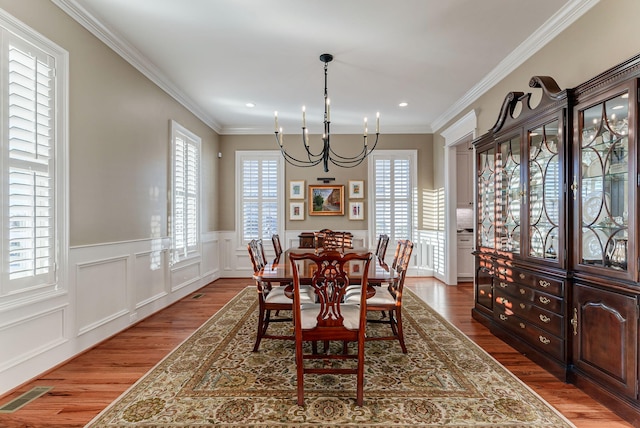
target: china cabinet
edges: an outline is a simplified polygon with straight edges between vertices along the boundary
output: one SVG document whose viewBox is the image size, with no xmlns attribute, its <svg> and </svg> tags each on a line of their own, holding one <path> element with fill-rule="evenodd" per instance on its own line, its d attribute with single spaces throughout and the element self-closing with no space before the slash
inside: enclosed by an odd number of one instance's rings
<svg viewBox="0 0 640 428">
<path fill-rule="evenodd" d="M 541 99 L 532 107 L 532 93 L 511 92 L 504 101 L 498 120 L 492 130 L 474 142 L 477 155 L 477 180 L 476 303 L 473 313 L 475 318 L 491 328 L 492 332 L 545 366 L 562 379 L 566 379 L 567 355 L 566 322 L 565 315 L 568 295 L 565 245 L 567 238 L 565 196 L 564 188 L 567 158 L 565 141 L 567 118 L 569 114 L 567 91 L 561 91 L 553 79 L 544 76 L 531 78 L 530 87 L 539 88 Z"/>
<path fill-rule="evenodd" d="M 506 97 L 496 123 L 490 131 L 475 140 L 477 176 L 476 197 L 475 304 L 472 316 L 489 327 L 491 331 L 559 377 L 576 384 L 634 424 L 640 427 L 640 342 L 638 337 L 640 318 L 640 259 L 638 230 L 640 173 L 638 166 L 638 118 L 640 54 L 574 88 L 561 91 L 552 78 L 533 77 L 529 86 L 541 89 L 541 101 L 531 108 L 532 94 L 512 92 Z"/>
</svg>

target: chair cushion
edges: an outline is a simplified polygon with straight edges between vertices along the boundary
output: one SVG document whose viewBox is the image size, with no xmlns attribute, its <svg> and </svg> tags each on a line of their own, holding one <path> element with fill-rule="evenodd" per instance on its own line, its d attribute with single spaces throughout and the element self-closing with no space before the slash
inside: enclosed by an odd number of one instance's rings
<svg viewBox="0 0 640 428">
<path fill-rule="evenodd" d="M 367 305 L 395 305 L 396 302 L 394 297 L 387 288 L 376 288 L 376 292 L 375 295 L 367 299 Z M 345 303 L 352 304 L 359 304 L 360 300 L 360 292 L 353 292 L 346 296 L 345 297 Z"/>
<path fill-rule="evenodd" d="M 316 328 L 317 324 L 317 318 L 320 308 L 319 304 L 303 304 L 301 306 L 301 327 L 303 330 Z M 360 309 L 358 305 L 344 304 L 341 307 L 341 311 L 344 319 L 343 323 L 345 328 L 352 330 L 358 330 L 359 328 Z"/>
<path fill-rule="evenodd" d="M 270 290 L 265 299 L 265 303 L 286 304 L 293 304 L 293 299 L 285 294 L 285 286 L 275 286 Z M 310 287 L 301 288 L 301 293 L 300 295 L 301 301 L 310 303 L 315 301 L 315 298 L 312 291 L 311 291 Z"/>
</svg>

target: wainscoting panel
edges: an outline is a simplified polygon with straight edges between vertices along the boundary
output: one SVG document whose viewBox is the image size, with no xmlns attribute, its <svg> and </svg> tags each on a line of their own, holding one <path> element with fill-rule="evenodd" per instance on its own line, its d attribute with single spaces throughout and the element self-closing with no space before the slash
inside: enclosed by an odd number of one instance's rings
<svg viewBox="0 0 640 428">
<path fill-rule="evenodd" d="M 163 297 L 168 293 L 166 277 L 166 265 L 167 251 L 154 251 L 135 254 L 135 307 L 136 309 L 158 299 Z"/>
<path fill-rule="evenodd" d="M 7 370 L 21 362 L 43 353 L 61 344 L 66 341 L 64 327 L 65 327 L 66 305 L 41 313 L 34 314 L 7 325 L 0 326 L 0 343 L 4 344 L 0 348 L 0 372 Z M 20 334 L 16 335 L 17 330 Z"/>
<path fill-rule="evenodd" d="M 78 264 L 76 268 L 77 293 L 79 305 L 77 311 L 78 334 L 83 334 L 104 324 L 128 312 L 127 298 L 129 255 L 124 255 L 106 259 Z"/>
<path fill-rule="evenodd" d="M 191 260 L 182 265 L 172 268 L 171 273 L 171 291 L 173 292 L 185 287 L 199 280 L 200 272 L 200 258 L 193 260 Z"/>
</svg>

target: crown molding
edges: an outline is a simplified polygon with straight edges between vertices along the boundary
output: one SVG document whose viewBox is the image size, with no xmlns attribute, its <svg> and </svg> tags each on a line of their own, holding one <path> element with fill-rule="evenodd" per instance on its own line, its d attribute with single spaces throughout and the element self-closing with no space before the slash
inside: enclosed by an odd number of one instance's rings
<svg viewBox="0 0 640 428">
<path fill-rule="evenodd" d="M 457 115 L 463 111 L 472 103 L 507 76 L 588 11 L 601 0 L 570 0 L 565 6 L 550 18 L 510 54 L 504 59 L 486 76 L 431 124 L 432 130 L 438 130 L 444 126 Z"/>
<path fill-rule="evenodd" d="M 124 59 L 164 91 L 216 132 L 220 132 L 221 126 L 163 74 L 158 68 L 136 49 L 105 26 L 88 11 L 74 0 L 50 0 L 57 6 Z"/>
</svg>

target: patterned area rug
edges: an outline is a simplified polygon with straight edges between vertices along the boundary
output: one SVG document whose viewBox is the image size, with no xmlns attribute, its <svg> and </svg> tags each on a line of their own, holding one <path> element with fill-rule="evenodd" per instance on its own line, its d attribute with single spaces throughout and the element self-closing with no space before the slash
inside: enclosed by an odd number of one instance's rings
<svg viewBox="0 0 640 428">
<path fill-rule="evenodd" d="M 566 419 L 414 294 L 405 292 L 403 312 L 408 353 L 403 355 L 396 341 L 375 341 L 366 343 L 365 386 L 365 402 L 362 408 L 355 406 L 355 376 L 305 375 L 305 407 L 296 405 L 296 376 L 293 341 L 263 340 L 259 353 L 251 353 L 257 324 L 257 299 L 253 286 L 244 290 L 91 422 L 88 427 L 181 427 L 204 426 L 227 427 L 441 427 L 574 427 Z M 387 325 L 370 323 L 367 334 L 379 334 Z M 276 328 L 291 329 L 290 323 L 279 323 Z"/>
</svg>

